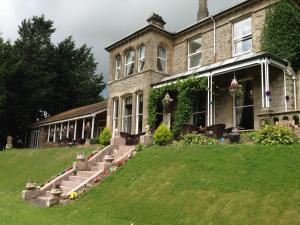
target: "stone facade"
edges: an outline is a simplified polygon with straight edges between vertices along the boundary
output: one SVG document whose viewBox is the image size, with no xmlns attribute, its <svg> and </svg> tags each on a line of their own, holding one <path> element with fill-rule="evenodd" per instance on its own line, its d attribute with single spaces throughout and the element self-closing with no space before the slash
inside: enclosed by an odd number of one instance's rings
<svg viewBox="0 0 300 225">
<path fill-rule="evenodd" d="M 160 81 L 167 76 L 171 76 L 188 71 L 188 44 L 191 39 L 198 36 L 202 36 L 202 51 L 201 66 L 209 65 L 229 59 L 233 57 L 233 24 L 248 17 L 252 17 L 252 52 L 257 53 L 262 52 L 261 45 L 261 40 L 267 11 L 277 0 L 254 0 L 243 2 L 212 17 L 208 17 L 204 18 L 197 23 L 176 33 L 171 33 L 160 27 L 150 24 L 105 49 L 110 53 L 110 71 L 108 87 L 108 92 L 107 127 L 113 130 L 113 99 L 119 99 L 120 103 L 118 115 L 118 130 L 123 131 L 122 117 L 124 112 L 123 101 L 126 96 L 132 96 L 132 117 L 131 134 L 136 134 L 136 98 L 137 94 L 143 92 L 143 132 L 147 123 L 147 104 L 151 85 Z M 275 111 L 284 111 L 285 105 L 285 101 L 283 81 L 283 72 L 274 68 L 270 68 L 270 89 L 273 93 L 270 107 Z M 229 94 L 221 98 L 215 97 L 215 123 L 225 123 L 227 127 L 233 126 L 233 102 L 232 98 Z M 254 115 L 259 114 L 262 108 L 261 95 L 261 72 L 260 67 L 257 67 L 237 72 L 238 79 L 248 78 L 253 80 Z M 134 73 L 128 77 L 124 77 L 124 66 L 125 54 L 130 49 L 135 50 L 135 66 Z M 162 46 L 167 49 L 167 63 L 165 73 L 158 72 L 157 67 L 157 52 L 158 46 Z M 145 45 L 145 67 L 142 72 L 138 72 L 137 68 L 138 60 L 138 50 L 141 45 Z M 118 80 L 114 79 L 116 56 L 121 56 L 122 61 L 121 65 L 122 77 Z M 292 92 L 292 83 L 287 82 L 289 86 L 287 93 L 291 98 L 288 103 L 288 109 L 291 110 L 295 107 Z M 233 77 L 233 74 L 227 74 L 221 77 L 229 83 Z M 259 120 L 255 117 L 254 125 L 255 129 L 259 127 Z"/>
</svg>

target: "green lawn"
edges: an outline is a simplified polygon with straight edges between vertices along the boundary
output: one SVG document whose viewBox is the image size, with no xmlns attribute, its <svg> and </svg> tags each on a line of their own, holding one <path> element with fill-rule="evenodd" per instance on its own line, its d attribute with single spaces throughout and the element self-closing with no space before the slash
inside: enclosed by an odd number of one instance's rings
<svg viewBox="0 0 300 225">
<path fill-rule="evenodd" d="M 65 168 L 74 158 L 78 149 L 30 151 L 13 151 L 0 153 L 0 224 L 15 225 L 98 225 L 129 225 L 133 223 L 137 225 L 270 225 L 284 224 L 289 225 L 300 225 L 300 146 L 287 146 L 267 147 L 252 145 L 237 145 L 235 146 L 220 146 L 175 148 L 171 147 L 152 147 L 138 154 L 136 158 L 130 161 L 116 173 L 92 190 L 85 196 L 66 206 L 59 206 L 48 209 L 39 209 L 21 200 L 21 191 L 29 177 L 40 183 Z"/>
</svg>

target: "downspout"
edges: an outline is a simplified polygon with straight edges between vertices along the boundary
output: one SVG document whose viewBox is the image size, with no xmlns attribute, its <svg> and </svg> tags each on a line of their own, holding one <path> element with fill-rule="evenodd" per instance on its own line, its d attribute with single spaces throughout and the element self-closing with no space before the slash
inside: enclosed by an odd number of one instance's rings
<svg viewBox="0 0 300 225">
<path fill-rule="evenodd" d="M 216 23 L 214 18 L 213 17 L 212 15 L 210 18 L 213 22 L 214 26 L 214 61 L 216 61 Z"/>
</svg>

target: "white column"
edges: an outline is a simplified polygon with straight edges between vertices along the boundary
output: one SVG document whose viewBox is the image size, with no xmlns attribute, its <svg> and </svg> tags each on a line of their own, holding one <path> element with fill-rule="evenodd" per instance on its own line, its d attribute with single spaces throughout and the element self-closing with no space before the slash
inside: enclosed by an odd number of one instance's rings
<svg viewBox="0 0 300 225">
<path fill-rule="evenodd" d="M 294 91 L 294 109 L 297 110 L 297 93 L 296 78 L 294 74 L 292 78 L 293 79 Z"/>
<path fill-rule="evenodd" d="M 269 80 L 269 63 L 266 59 L 265 64 L 265 88 L 266 104 L 266 108 L 269 108 L 270 106 L 270 96 L 267 96 L 266 93 L 268 91 L 270 91 Z"/>
<path fill-rule="evenodd" d="M 51 127 L 50 124 L 48 130 L 47 143 L 51 142 L 50 141 L 50 135 Z"/>
<path fill-rule="evenodd" d="M 74 140 L 76 140 L 77 128 L 77 120 L 75 120 L 74 131 Z"/>
<path fill-rule="evenodd" d="M 85 125 L 85 118 L 83 119 L 82 130 L 82 139 L 84 139 L 85 129 L 84 131 Z"/>
<path fill-rule="evenodd" d="M 261 63 L 261 90 L 262 94 L 261 92 L 262 97 L 261 95 L 262 99 L 262 108 L 265 108 L 265 93 L 264 78 L 264 63 Z"/>
<path fill-rule="evenodd" d="M 70 130 L 69 131 L 70 125 L 70 121 L 68 121 L 67 128 L 67 140 L 69 138 L 69 134 Z"/>
<path fill-rule="evenodd" d="M 208 77 L 208 84 L 207 99 L 207 126 L 210 126 L 210 77 Z"/>
<path fill-rule="evenodd" d="M 285 107 L 285 111 L 288 111 L 287 98 L 286 100 L 287 94 L 286 79 L 286 70 L 284 70 L 284 97 Z"/>
<path fill-rule="evenodd" d="M 60 134 L 60 141 L 62 139 L 63 125 L 63 123 L 61 123 Z"/>
<path fill-rule="evenodd" d="M 53 143 L 57 142 L 56 141 L 56 123 L 54 126 L 54 132 Z"/>
<path fill-rule="evenodd" d="M 213 103 L 212 105 L 213 99 L 213 78 L 211 75 L 210 88 L 210 125 L 213 125 Z"/>
<path fill-rule="evenodd" d="M 92 119 L 91 132 L 91 139 L 93 139 L 94 135 L 95 119 L 95 116 L 93 116 Z"/>
</svg>

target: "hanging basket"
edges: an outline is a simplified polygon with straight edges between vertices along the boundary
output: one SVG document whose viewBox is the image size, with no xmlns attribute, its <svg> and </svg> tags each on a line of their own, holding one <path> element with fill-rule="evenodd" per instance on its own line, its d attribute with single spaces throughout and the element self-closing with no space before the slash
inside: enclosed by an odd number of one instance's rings
<svg viewBox="0 0 300 225">
<path fill-rule="evenodd" d="M 230 86 L 229 89 L 229 93 L 232 95 L 230 96 L 238 97 L 242 97 L 244 96 L 244 92 L 243 87 L 242 85 L 237 85 L 239 86 Z"/>
</svg>

